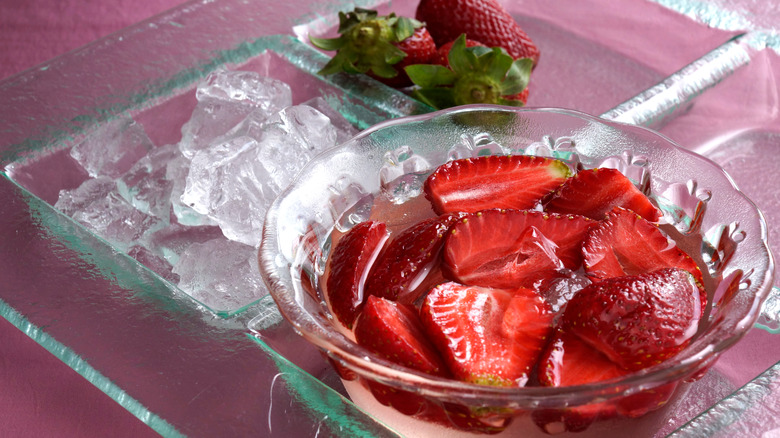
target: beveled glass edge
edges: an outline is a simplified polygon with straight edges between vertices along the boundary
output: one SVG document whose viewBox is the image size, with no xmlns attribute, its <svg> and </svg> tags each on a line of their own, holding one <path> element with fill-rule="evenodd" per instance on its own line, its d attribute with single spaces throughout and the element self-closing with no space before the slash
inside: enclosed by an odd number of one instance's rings
<svg viewBox="0 0 780 438">
<path fill-rule="evenodd" d="M 743 420 L 742 415 L 747 411 L 754 409 L 759 409 L 763 407 L 762 401 L 771 390 L 772 382 L 780 381 L 780 360 L 761 374 L 692 419 L 667 436 L 676 438 L 689 437 L 714 436 L 730 426 Z"/>
<path fill-rule="evenodd" d="M 309 401 L 315 402 L 306 404 L 321 414 L 324 422 L 336 424 L 340 433 L 344 436 L 354 437 L 379 438 L 376 430 L 366 430 L 361 423 L 353 421 L 343 421 L 344 414 L 333 407 L 346 405 L 355 410 L 363 413 L 366 417 L 371 419 L 383 428 L 383 432 L 387 432 L 387 436 L 399 437 L 401 436 L 379 420 L 364 411 L 348 399 L 329 386 L 325 384 L 278 353 L 260 338 L 260 334 L 249 333 L 245 335 L 257 344 L 276 364 L 280 371 L 276 377 L 284 378 L 289 388 L 295 392 L 300 397 L 304 397 Z M 325 388 L 325 399 L 315 398 L 311 386 L 311 380 Z M 293 372 L 292 376 L 286 375 L 288 371 Z M 269 295 L 264 298 L 271 299 Z"/>
<path fill-rule="evenodd" d="M 33 340 L 99 389 L 129 412 L 158 433 L 167 437 L 185 437 L 175 427 L 152 412 L 105 376 L 69 348 L 52 337 L 41 328 L 34 325 L 0 298 L 0 316 L 7 320 Z"/>
<path fill-rule="evenodd" d="M 780 23 L 773 23 L 768 26 L 761 22 L 761 18 L 747 9 L 729 8 L 720 1 L 682 0 L 650 0 L 668 9 L 689 17 L 696 21 L 718 29 L 735 31 L 752 30 L 759 37 L 754 40 L 755 44 L 771 48 L 780 54 L 780 34 L 778 34 Z M 766 5 L 766 2 L 754 2 L 755 4 Z"/>
<path fill-rule="evenodd" d="M 780 334 L 780 315 L 768 315 L 767 302 L 772 299 L 780 299 L 780 287 L 776 286 L 771 289 L 771 290 L 764 304 L 764 306 L 758 320 L 754 326 L 755 328 L 763 330 L 771 334 Z M 774 322 L 774 325 L 765 324 L 761 321 Z"/>
<path fill-rule="evenodd" d="M 14 317 L 15 310 L 6 308 L 5 303 L 0 302 L 0 316 L 2 316 L 11 321 L 11 318 L 22 318 L 23 321 L 23 317 L 17 313 L 16 313 Z M 12 323 L 21 329 L 26 333 L 30 334 L 27 330 L 23 328 L 19 325 L 13 321 L 12 322 Z M 779 293 L 778 288 L 774 288 L 772 292 L 773 293 Z M 41 331 L 41 335 L 38 336 L 48 336 L 45 334 L 46 333 Z M 38 339 L 34 338 L 38 342 L 45 347 L 47 347 L 40 341 L 38 341 Z M 4 157 L 5 156 L 0 156 L 0 163 Z M 39 331 L 40 331 L 40 330 L 34 327 L 32 328 Z M 48 347 L 47 350 L 51 351 Z M 56 356 L 57 354 L 53 352 Z M 73 367 L 71 367 L 75 369 L 77 368 Z M 757 379 L 761 377 L 760 375 Z M 56 344 L 56 341 L 52 341 L 55 342 Z M 11 312 L 10 314 L 8 313 Z"/>
<path fill-rule="evenodd" d="M 278 372 L 274 379 L 282 377 L 287 387 L 296 391 L 294 399 L 299 401 L 299 407 L 309 412 L 332 430 L 350 431 L 354 437 L 377 438 L 381 437 L 398 438 L 396 433 L 345 398 L 331 387 L 276 352 L 248 331 L 249 319 L 260 314 L 266 315 L 266 321 L 272 325 L 282 323 L 282 318 L 271 296 L 267 295 L 248 307 L 258 311 L 252 315 L 245 313 L 233 315 L 232 319 L 218 321 L 237 338 L 249 338 L 277 368 Z M 188 436 L 144 405 L 90 364 L 88 360 L 46 332 L 45 325 L 36 325 L 0 297 L 0 316 L 8 321 L 103 392 L 122 407 L 162 436 L 176 438 Z M 126 254 L 117 251 L 117 256 L 123 258 L 122 263 L 140 270 L 153 281 L 166 288 L 171 294 L 153 294 L 167 308 L 186 308 L 188 312 L 204 312 L 195 308 L 204 307 L 146 266 Z M 13 185 L 31 206 L 45 210 L 38 214 L 51 214 L 54 222 L 65 221 L 67 230 L 77 230 L 98 244 L 115 251 L 113 246 L 6 176 L 0 171 L 0 176 Z M 55 237 L 71 241 L 71 237 L 58 228 L 46 227 Z M 327 400 L 316 399 L 317 394 L 326 394 Z M 128 269 L 123 269 L 122 273 L 111 272 L 120 276 Z M 113 265 L 110 269 L 122 269 Z"/>
<path fill-rule="evenodd" d="M 99 116 L 95 117 L 85 115 L 78 120 L 89 120 L 89 123 L 71 121 L 73 128 L 82 128 L 81 134 L 88 132 L 91 128 L 120 117 L 126 113 L 139 111 L 158 105 L 160 101 L 188 90 L 216 69 L 225 68 L 234 69 L 262 54 L 271 51 L 284 58 L 293 65 L 317 79 L 338 88 L 365 107 L 378 111 L 384 119 L 427 113 L 433 109 L 398 90 L 386 86 L 368 77 L 355 78 L 354 75 L 339 74 L 326 77 L 316 74 L 327 62 L 329 58 L 321 52 L 291 36 L 283 35 L 272 35 L 258 38 L 250 42 L 246 42 L 233 49 L 225 51 L 199 66 L 186 69 L 174 76 L 151 86 L 146 92 L 134 95 L 127 99 L 124 105 L 108 111 L 98 111 Z M 3 170 L 9 166 L 24 162 L 28 159 L 34 159 L 36 153 L 50 153 L 57 149 L 71 146 L 77 136 L 70 134 L 64 138 L 53 138 L 47 142 L 50 150 L 29 149 L 30 156 L 15 156 L 5 152 L 0 155 L 0 174 L 21 188 L 30 196 L 34 196 Z M 224 310 L 214 309 L 195 298 L 190 298 L 220 318 L 229 318 L 241 313 L 258 303 L 258 299 L 236 309 Z M 357 129 L 365 129 L 381 121 L 382 120 L 354 120 Z M 82 225 L 76 224 L 91 234 L 96 234 Z M 343 114 L 348 119 L 355 119 L 352 114 Z M 346 107 L 341 110 L 348 113 L 350 108 Z M 371 90 L 370 96 L 365 94 L 365 90 Z M 14 159 L 6 163 L 6 159 Z M 39 145 L 35 142 L 30 144 Z"/>
<path fill-rule="evenodd" d="M 277 34 L 259 37 L 253 40 L 242 42 L 235 47 L 214 53 L 212 57 L 193 66 L 186 68 L 171 76 L 148 84 L 143 91 L 127 96 L 108 108 L 98 107 L 87 110 L 82 114 L 67 121 L 61 127 L 45 126 L 40 128 L 38 136 L 25 139 L 20 143 L 8 145 L 0 153 L 0 167 L 23 160 L 37 153 L 47 153 L 73 144 L 96 126 L 117 118 L 124 114 L 153 107 L 165 99 L 187 91 L 210 73 L 220 68 L 234 68 L 269 50 L 285 58 L 295 66 L 313 75 L 324 66 L 329 58 L 325 54 L 302 42 L 293 36 Z M 379 110 L 390 118 L 430 112 L 431 108 L 398 90 L 386 86 L 370 78 L 356 78 L 352 75 L 338 74 L 326 77 L 316 76 L 342 90 L 351 97 L 362 102 L 367 106 Z M 367 86 L 373 91 L 371 97 L 363 94 Z"/>
</svg>

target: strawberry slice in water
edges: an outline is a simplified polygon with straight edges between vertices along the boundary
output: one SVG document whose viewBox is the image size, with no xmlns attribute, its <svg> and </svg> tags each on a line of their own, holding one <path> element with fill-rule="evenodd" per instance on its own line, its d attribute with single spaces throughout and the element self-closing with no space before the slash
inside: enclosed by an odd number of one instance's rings
<svg viewBox="0 0 780 438">
<path fill-rule="evenodd" d="M 363 302 L 363 287 L 365 280 L 365 274 L 389 235 L 385 223 L 374 221 L 367 221 L 358 224 L 353 227 L 339 240 L 330 257 L 328 278 L 326 284 L 326 296 L 333 313 L 344 326 L 350 329 L 359 312 Z"/>
<path fill-rule="evenodd" d="M 606 279 L 583 288 L 568 302 L 561 320 L 562 328 L 572 333 L 605 355 L 613 362 L 628 370 L 637 370 L 661 363 L 671 358 L 687 346 L 697 331 L 702 312 L 698 288 L 694 279 L 688 272 L 680 269 L 667 268 L 645 274 Z"/>
<path fill-rule="evenodd" d="M 541 355 L 538 367 L 538 377 L 540 385 L 555 387 L 582 385 L 626 376 L 631 372 L 622 368 L 574 334 L 563 330 L 557 330 L 551 341 Z M 676 387 L 675 382 L 606 401 L 562 409 L 551 409 L 534 411 L 532 417 L 536 424 L 549 433 L 559 433 L 564 431 L 577 432 L 584 430 L 598 419 L 606 419 L 619 415 L 634 418 L 660 408 L 668 401 Z"/>
<path fill-rule="evenodd" d="M 437 168 L 427 179 L 424 185 L 425 194 L 438 214 L 450 212 L 473 212 L 490 208 L 523 209 L 533 208 L 543 198 L 560 186 L 571 174 L 569 167 L 561 161 L 543 157 L 517 155 L 519 156 L 486 156 L 451 161 Z"/>
<path fill-rule="evenodd" d="M 649 198 L 634 185 L 632 181 L 616 169 L 606 168 L 596 168 L 594 169 L 582 170 L 565 182 L 546 203 L 545 211 L 566 214 L 577 214 L 598 220 L 604 219 L 607 214 L 616 206 L 632 210 L 647 220 L 655 222 L 663 215 L 652 203 Z"/>
<path fill-rule="evenodd" d="M 699 286 L 702 309 L 706 308 L 707 296 L 703 286 L 703 275 L 695 261 L 672 241 L 666 237 L 658 227 L 631 210 L 615 207 L 607 216 L 606 220 L 591 228 L 584 239 L 582 247 L 584 265 L 587 275 L 595 281 L 618 276 L 642 274 L 664 268 L 681 268 L 692 274 Z"/>
<path fill-rule="evenodd" d="M 375 296 L 368 296 L 362 312 L 356 321 L 354 333 L 357 343 L 381 357 L 399 365 L 428 374 L 445 377 L 450 375 L 439 354 L 427 338 L 424 332 L 417 312 L 413 307 Z M 379 383 L 375 381 L 368 381 L 369 388 L 376 399 L 382 404 L 390 406 L 407 415 L 421 415 L 431 410 L 427 400 L 422 396 Z"/>
<path fill-rule="evenodd" d="M 421 319 L 429 337 L 443 357 L 450 370 L 457 379 L 473 383 L 500 386 L 524 386 L 552 329 L 552 321 L 554 314 L 542 298 L 532 290 L 526 289 L 504 290 L 462 285 L 452 281 L 435 287 L 425 298 L 421 310 Z"/>
<path fill-rule="evenodd" d="M 395 236 L 381 253 L 372 267 L 366 280 L 364 291 L 366 295 L 373 295 L 401 302 L 412 303 L 418 299 L 421 294 L 430 290 L 420 288 L 429 274 L 435 270 L 446 233 L 459 217 L 454 214 L 449 214 L 424 220 L 406 229 Z"/>
<path fill-rule="evenodd" d="M 540 385 L 552 387 L 571 386 L 591 383 L 623 376 L 629 373 L 612 362 L 605 356 L 572 334 L 558 329 L 541 356 L 538 365 L 538 377 Z M 535 423 L 543 430 L 551 434 L 565 432 L 579 432 L 588 428 L 595 420 L 613 417 L 616 413 L 615 407 L 609 403 L 604 402 L 562 409 L 549 409 L 533 411 L 532 417 Z"/>
<path fill-rule="evenodd" d="M 581 264 L 581 244 L 587 230 L 597 222 L 580 216 L 572 215 L 565 216 L 534 211 L 492 209 L 464 215 L 453 227 L 444 245 L 442 268 L 446 276 L 461 283 L 501 288 L 532 287 L 552 277 L 558 276 L 561 269 L 577 270 Z"/>
<path fill-rule="evenodd" d="M 439 354 L 427 339 L 416 310 L 411 306 L 374 296 L 367 296 L 362 313 L 356 320 L 354 332 L 357 343 L 363 346 L 379 356 L 397 364 L 432 375 L 447 376 L 448 372 Z"/>
</svg>

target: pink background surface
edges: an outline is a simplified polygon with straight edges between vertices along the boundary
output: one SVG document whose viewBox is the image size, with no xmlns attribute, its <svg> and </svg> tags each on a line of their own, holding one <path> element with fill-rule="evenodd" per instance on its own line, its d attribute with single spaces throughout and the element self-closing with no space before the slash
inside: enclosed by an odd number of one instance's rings
<svg viewBox="0 0 780 438">
<path fill-rule="evenodd" d="M 155 432 L 66 365 L 4 319 L 0 318 L 0 437 L 135 437 L 158 436 Z M 0 4 L 0 80 L 13 75 L 116 31 L 176 6 L 183 0 L 2 0 Z"/>
<path fill-rule="evenodd" d="M 135 437 L 157 436 L 153 431 L 95 387 L 4 319 L 0 318 L 0 437 L 90 437 L 94 436 Z M 184 0 L 0 0 L 0 79 L 13 75 L 175 6 Z M 729 378 L 749 369 L 749 375 L 756 375 L 766 368 L 763 347 L 769 334 L 759 332 L 726 354 L 736 366 L 719 369 Z M 669 73 L 683 65 L 691 56 L 680 51 L 659 51 L 657 56 L 677 55 L 682 59 L 663 62 L 656 60 L 650 63 L 669 66 Z"/>
</svg>

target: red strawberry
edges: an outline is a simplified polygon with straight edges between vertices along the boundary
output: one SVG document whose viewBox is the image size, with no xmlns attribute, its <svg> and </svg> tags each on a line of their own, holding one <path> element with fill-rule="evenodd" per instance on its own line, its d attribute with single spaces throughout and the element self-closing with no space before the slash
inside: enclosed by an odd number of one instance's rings
<svg viewBox="0 0 780 438">
<path fill-rule="evenodd" d="M 434 55 L 433 60 L 434 64 L 426 65 L 422 64 L 410 65 L 404 69 L 411 80 L 417 87 L 412 91 L 412 96 L 436 109 L 469 104 L 496 104 L 512 106 L 523 106 L 527 100 L 530 77 L 533 63 L 529 57 L 515 60 L 499 47 L 489 48 L 480 44 L 468 45 L 465 35 L 461 36 L 453 42 L 443 62 Z"/>
<path fill-rule="evenodd" d="M 605 356 L 572 334 L 558 330 L 541 355 L 538 366 L 538 378 L 541 385 L 555 387 L 581 385 L 621 377 L 629 373 L 612 362 Z M 551 409 L 534 411 L 533 418 L 538 426 L 549 433 L 559 433 L 564 431 L 577 432 L 584 430 L 599 418 L 609 418 L 616 414 L 615 406 L 607 402 L 562 409 Z"/>
<path fill-rule="evenodd" d="M 627 376 L 631 372 L 623 369 L 572 333 L 559 330 L 541 356 L 538 367 L 538 378 L 542 385 L 555 387 L 581 385 Z M 565 431 L 576 432 L 584 430 L 596 419 L 604 419 L 619 415 L 635 418 L 659 408 L 667 402 L 676 387 L 675 382 L 613 399 L 604 402 L 562 409 L 553 409 L 534 412 L 533 419 L 541 428 L 549 433 Z"/>
<path fill-rule="evenodd" d="M 454 214 L 448 214 L 425 220 L 404 230 L 394 237 L 381 253 L 372 267 L 366 280 L 364 290 L 366 295 L 373 295 L 401 302 L 412 303 L 418 299 L 421 294 L 430 290 L 418 288 L 435 267 L 439 260 L 439 255 L 446 233 L 459 217 Z"/>
<path fill-rule="evenodd" d="M 436 53 L 436 46 L 431 36 L 422 23 L 412 18 L 398 17 L 393 14 L 381 17 L 373 10 L 357 8 L 353 11 L 345 14 L 339 13 L 340 24 L 338 30 L 340 37 L 330 39 L 310 37 L 312 44 L 324 50 L 336 50 L 336 54 L 319 73 L 325 75 L 341 72 L 354 73 L 366 73 L 391 86 L 401 87 L 412 85 L 403 68 L 407 65 L 425 63 Z"/>
<path fill-rule="evenodd" d="M 658 364 L 672 357 L 687 346 L 698 329 L 698 323 L 702 313 L 698 287 L 690 273 L 680 269 L 668 268 L 640 275 L 610 278 L 583 288 L 569 301 L 564 311 L 561 323 L 564 330 L 573 333 L 617 364 L 628 370 L 637 370 Z"/>
<path fill-rule="evenodd" d="M 646 273 L 663 268 L 672 267 L 684 269 L 693 275 L 700 287 L 702 310 L 706 306 L 707 296 L 703 286 L 703 276 L 698 266 L 693 259 L 666 237 L 656 225 L 644 219 L 632 211 L 617 207 L 607 215 L 607 219 L 590 229 L 583 242 L 582 250 L 585 269 L 587 274 L 596 281 L 606 278 Z"/>
<path fill-rule="evenodd" d="M 426 180 L 424 186 L 425 195 L 431 202 L 435 211 L 440 214 L 448 212 L 474 212 L 491 208 L 501 208 L 522 210 L 534 207 L 540 200 L 562 184 L 571 173 L 567 165 L 559 160 L 541 157 L 517 155 L 518 156 L 485 156 L 452 161 L 438 167 Z"/>
<path fill-rule="evenodd" d="M 553 314 L 540 296 L 528 289 L 504 290 L 462 285 L 451 281 L 436 287 L 426 296 L 421 309 L 421 319 L 430 339 L 442 355 L 450 370 L 457 379 L 473 383 L 501 386 L 524 386 L 551 330 Z"/>
<path fill-rule="evenodd" d="M 571 386 L 592 383 L 621 377 L 631 373 L 613 362 L 604 355 L 580 339 L 576 335 L 559 329 L 540 357 L 538 368 L 538 378 L 541 385 L 554 387 Z"/>
<path fill-rule="evenodd" d="M 357 342 L 374 353 L 394 363 L 425 373 L 442 377 L 450 377 L 449 372 L 440 355 L 428 340 L 421 323 L 418 313 L 410 306 L 370 295 L 366 300 L 363 311 L 356 321 L 354 331 Z M 442 405 L 418 394 L 394 388 L 375 381 L 369 381 L 368 386 L 375 398 L 382 404 L 393 407 L 401 413 L 427 419 L 447 426 L 474 432 L 495 433 L 504 429 L 506 424 L 487 423 L 482 421 L 480 415 L 466 407 L 446 403 Z"/>
<path fill-rule="evenodd" d="M 393 66 L 398 73 L 397 75 L 390 78 L 386 78 L 374 73 L 369 75 L 391 87 L 400 88 L 412 85 L 412 82 L 405 71 L 406 66 L 418 64 L 425 64 L 430 62 L 431 58 L 436 55 L 436 47 L 434 42 L 428 31 L 425 27 L 416 28 L 413 35 L 395 44 L 397 48 L 404 52 L 406 55 L 403 59 Z"/>
<path fill-rule="evenodd" d="M 438 47 L 435 55 L 431 58 L 430 63 L 444 66 L 449 68 L 449 63 L 448 58 L 450 51 L 457 40 L 453 40 Z M 469 39 L 465 39 L 465 47 L 478 47 L 476 46 L 488 47 L 478 41 Z"/>
<path fill-rule="evenodd" d="M 421 0 L 416 11 L 416 18 L 426 24 L 437 45 L 442 45 L 457 38 L 460 34 L 466 34 L 467 38 L 478 41 L 490 47 L 502 47 L 513 59 L 526 58 L 531 58 L 535 66 L 539 61 L 540 51 L 513 18 L 497 0 Z"/>
<path fill-rule="evenodd" d="M 389 234 L 384 223 L 373 221 L 367 221 L 356 225 L 341 238 L 330 256 L 329 272 L 327 282 L 326 296 L 334 314 L 343 325 L 350 329 L 358 314 L 363 301 L 363 285 L 361 280 Z"/>
<path fill-rule="evenodd" d="M 361 314 L 356 321 L 354 333 L 357 342 L 380 357 L 402 366 L 433 375 L 446 377 L 448 372 L 439 354 L 427 339 L 416 310 L 412 307 L 374 296 L 368 296 Z M 381 403 L 392 407 L 407 415 L 419 414 L 429 410 L 426 399 L 416 394 L 394 388 L 371 380 L 369 386 L 375 398 Z"/>
<path fill-rule="evenodd" d="M 448 372 L 439 354 L 427 339 L 417 312 L 413 307 L 375 296 L 368 296 L 361 314 L 356 321 L 354 332 L 357 343 L 383 358 L 400 365 L 429 374 L 439 376 L 447 376 Z"/>
<path fill-rule="evenodd" d="M 545 207 L 545 211 L 567 214 L 578 214 L 598 220 L 603 219 L 616 205 L 633 211 L 649 221 L 655 222 L 663 215 L 651 202 L 647 196 L 643 193 L 624 175 L 619 170 L 608 168 L 597 168 L 581 171 L 569 179 L 561 186 L 547 203 Z"/>
<path fill-rule="evenodd" d="M 580 247 L 588 229 L 597 222 L 577 215 L 564 216 L 534 211 L 492 209 L 466 215 L 454 225 L 445 243 L 442 268 L 446 276 L 465 284 L 504 288 L 521 287 L 533 287 L 539 282 L 559 275 L 558 271 L 563 268 L 577 270 L 581 263 Z"/>
</svg>

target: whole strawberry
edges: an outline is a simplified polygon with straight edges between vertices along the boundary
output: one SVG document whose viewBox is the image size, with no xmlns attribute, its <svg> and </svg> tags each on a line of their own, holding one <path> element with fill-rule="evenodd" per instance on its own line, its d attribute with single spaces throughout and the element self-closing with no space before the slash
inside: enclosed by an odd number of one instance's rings
<svg viewBox="0 0 780 438">
<path fill-rule="evenodd" d="M 524 106 L 528 96 L 527 89 L 532 68 L 532 61 L 529 57 L 513 60 L 504 49 L 497 47 L 490 48 L 482 45 L 467 46 L 465 34 L 463 34 L 453 42 L 447 57 L 448 65 L 430 64 L 417 64 L 406 67 L 406 72 L 417 88 L 412 92 L 412 96 L 436 109 L 440 109 L 469 104 L 492 104 L 512 106 Z"/>
<path fill-rule="evenodd" d="M 497 0 L 421 0 L 416 11 L 416 18 L 425 23 L 434 40 L 439 47 L 455 39 L 461 34 L 465 33 L 468 39 L 478 41 L 486 46 L 504 48 L 513 59 L 526 58 L 532 58 L 534 66 L 538 63 L 540 52 L 538 48 L 521 28 L 514 19 Z"/>
<path fill-rule="evenodd" d="M 407 65 L 425 63 L 436 53 L 436 46 L 430 34 L 421 22 L 407 17 L 398 17 L 394 14 L 380 16 L 373 10 L 358 8 L 348 13 L 339 12 L 340 25 L 338 31 L 340 37 L 329 39 L 310 37 L 312 44 L 324 50 L 336 50 L 336 54 L 319 73 L 325 75 L 341 72 L 352 73 L 365 73 L 388 85 L 401 88 L 412 84 L 403 69 Z"/>
</svg>

